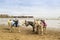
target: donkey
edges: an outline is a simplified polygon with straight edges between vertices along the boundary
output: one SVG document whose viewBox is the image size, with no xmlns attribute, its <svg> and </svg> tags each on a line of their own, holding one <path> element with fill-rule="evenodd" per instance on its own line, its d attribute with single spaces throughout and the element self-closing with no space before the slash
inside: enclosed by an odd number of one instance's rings
<svg viewBox="0 0 60 40">
<path fill-rule="evenodd" d="M 35 30 L 35 26 L 34 28 L 35 24 L 35 23 L 31 21 L 26 21 L 25 19 L 25 25 L 27 26 L 31 25 L 33 29 L 33 33 Z"/>
<path fill-rule="evenodd" d="M 38 33 L 39 35 L 39 33 L 43 34 L 43 22 L 42 24 L 41 20 L 34 20 L 34 22 L 28 21 L 25 20 L 25 24 L 26 26 L 31 25 L 33 29 L 33 32 L 37 31 L 35 32 Z M 35 31 L 35 29 L 36 29 L 36 30 Z"/>
<path fill-rule="evenodd" d="M 10 29 L 10 32 L 14 31 L 13 30 L 14 28 L 14 30 L 18 29 L 20 33 L 20 29 L 18 25 L 18 20 L 10 20 L 12 19 L 8 20 L 8 25 Z"/>
</svg>

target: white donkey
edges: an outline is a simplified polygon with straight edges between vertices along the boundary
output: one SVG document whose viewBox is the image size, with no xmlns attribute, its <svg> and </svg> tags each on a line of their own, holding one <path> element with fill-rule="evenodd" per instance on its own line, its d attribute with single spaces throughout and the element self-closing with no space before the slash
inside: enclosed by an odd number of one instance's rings
<svg viewBox="0 0 60 40">
<path fill-rule="evenodd" d="M 36 28 L 37 32 L 36 30 L 37 33 L 41 33 L 42 35 L 47 32 L 46 31 L 47 23 L 46 25 L 45 20 L 40 19 L 36 19 L 38 20 L 35 20 L 35 27 L 38 27 Z"/>
<path fill-rule="evenodd" d="M 20 28 L 19 27 L 15 27 L 15 23 L 14 25 L 15 22 L 13 20 L 9 19 L 8 21 L 8 25 L 11 33 L 13 30 L 19 29 L 18 30 L 20 33 Z"/>
</svg>

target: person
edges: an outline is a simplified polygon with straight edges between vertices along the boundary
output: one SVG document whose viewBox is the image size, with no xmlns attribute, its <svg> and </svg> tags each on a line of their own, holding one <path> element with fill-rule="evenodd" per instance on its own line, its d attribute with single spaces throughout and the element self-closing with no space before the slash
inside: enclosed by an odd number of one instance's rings
<svg viewBox="0 0 60 40">
<path fill-rule="evenodd" d="M 18 21 L 19 20 L 15 19 L 15 27 L 18 27 Z"/>
<path fill-rule="evenodd" d="M 14 20 L 15 24 L 14 22 L 16 29 L 18 29 L 19 32 L 21 32 L 19 27 L 18 24 L 18 19 L 16 19 Z"/>
<path fill-rule="evenodd" d="M 46 20 L 41 20 L 43 24 L 43 29 L 44 33 L 46 33 L 46 29 L 47 25 L 45 21 Z"/>
</svg>

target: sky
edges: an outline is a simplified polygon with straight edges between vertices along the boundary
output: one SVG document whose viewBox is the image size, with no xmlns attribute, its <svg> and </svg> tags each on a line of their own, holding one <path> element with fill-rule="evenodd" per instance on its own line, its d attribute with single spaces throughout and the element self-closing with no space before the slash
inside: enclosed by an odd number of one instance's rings
<svg viewBox="0 0 60 40">
<path fill-rule="evenodd" d="M 23 15 L 21 16 L 29 15 L 30 17 L 30 15 L 38 17 L 59 17 L 60 15 L 60 0 L 0 0 L 0 14 L 4 14 L 15 15 Z"/>
</svg>

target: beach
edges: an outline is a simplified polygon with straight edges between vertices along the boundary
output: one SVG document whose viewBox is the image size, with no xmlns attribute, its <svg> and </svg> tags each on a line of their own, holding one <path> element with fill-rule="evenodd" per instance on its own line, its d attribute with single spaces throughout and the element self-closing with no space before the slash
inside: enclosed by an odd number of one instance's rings
<svg viewBox="0 0 60 40">
<path fill-rule="evenodd" d="M 0 26 L 0 40 L 60 40 L 60 26 L 59 28 L 60 24 L 60 20 L 46 20 L 47 26 L 47 30 L 46 28 L 47 32 L 47 33 L 43 35 L 37 34 L 33 32 L 32 31 L 32 27 L 31 26 L 25 27 L 27 26 L 20 26 L 20 31 L 19 33 L 17 29 L 15 30 L 12 31 L 14 32 L 10 32 L 9 27 L 10 26 L 6 25 L 7 23 L 7 19 L 3 19 L 3 21 L 1 18 L 0 22 L 2 23 Z M 20 18 L 19 20 L 21 20 Z"/>
<path fill-rule="evenodd" d="M 60 29 L 59 31 L 49 30 L 47 28 L 47 33 L 43 35 L 33 33 L 32 30 L 32 28 L 26 27 L 20 27 L 20 32 L 14 30 L 13 32 L 10 32 L 8 28 L 8 26 L 5 26 L 1 25 L 0 28 L 0 40 L 60 40 Z"/>
</svg>

